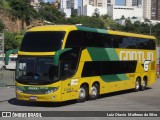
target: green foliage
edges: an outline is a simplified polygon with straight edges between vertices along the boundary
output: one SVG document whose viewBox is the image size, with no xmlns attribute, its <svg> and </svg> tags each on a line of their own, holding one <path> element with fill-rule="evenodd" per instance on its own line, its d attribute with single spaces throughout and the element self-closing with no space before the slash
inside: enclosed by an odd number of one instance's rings
<svg viewBox="0 0 160 120">
<path fill-rule="evenodd" d="M 77 17 L 77 10 L 76 10 L 72 8 L 71 11 L 71 17 Z"/>
<path fill-rule="evenodd" d="M 30 4 L 27 0 L 10 0 L 9 3 L 11 8 L 13 9 L 12 14 L 22 20 L 22 29 L 24 25 L 24 21 L 25 22 L 28 24 L 30 24 L 30 20 L 34 19 L 32 18 L 37 18 L 37 13 L 36 11 Z"/>
<path fill-rule="evenodd" d="M 5 27 L 5 26 L 2 21 L 1 19 L 0 22 L 0 32 L 2 32 Z"/>
<path fill-rule="evenodd" d="M 43 19 L 51 22 L 57 24 L 65 24 L 66 23 L 65 14 L 66 13 L 61 13 L 63 12 L 59 11 L 59 9 L 53 6 L 52 7 L 50 3 L 44 3 L 42 2 L 41 4 L 42 6 L 39 10 L 38 12 L 39 16 Z"/>
<path fill-rule="evenodd" d="M 115 26 L 116 22 L 115 24 L 115 21 L 107 14 L 100 16 L 100 18 L 104 23 L 104 29 L 113 29 L 113 26 Z M 114 29 L 115 29 L 116 28 L 114 28 Z"/>
<path fill-rule="evenodd" d="M 8 0 L 0 0 L 0 8 L 6 10 L 10 10 L 11 9 L 9 5 Z"/>
<path fill-rule="evenodd" d="M 158 41 L 158 44 L 160 44 L 160 23 L 157 24 L 151 28 L 153 36 L 154 35 L 155 35 Z"/>
<path fill-rule="evenodd" d="M 84 26 L 98 28 L 104 28 L 104 23 L 101 19 L 94 17 L 82 16 L 80 17 L 68 18 L 67 21 L 68 24 L 74 24 L 72 25 L 78 24 L 82 24 Z"/>
<path fill-rule="evenodd" d="M 20 48 L 19 47 L 22 40 L 23 35 L 19 33 L 16 33 L 4 32 L 4 40 L 5 38 L 4 43 L 5 46 L 4 47 L 5 51 L 12 49 Z"/>
<path fill-rule="evenodd" d="M 98 8 L 97 7 L 94 11 L 93 16 L 97 18 L 101 17 L 100 16 L 100 13 Z"/>
</svg>

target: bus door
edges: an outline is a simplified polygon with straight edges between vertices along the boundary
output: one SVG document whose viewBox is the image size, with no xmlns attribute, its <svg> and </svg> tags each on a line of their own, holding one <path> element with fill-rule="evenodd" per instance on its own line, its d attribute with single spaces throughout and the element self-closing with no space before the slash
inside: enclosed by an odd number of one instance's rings
<svg viewBox="0 0 160 120">
<path fill-rule="evenodd" d="M 73 87 L 73 83 L 74 81 L 74 85 L 78 83 L 75 82 L 78 82 L 74 79 L 73 79 L 76 72 L 78 63 L 79 63 L 78 59 L 79 57 L 80 49 L 76 49 L 76 51 L 75 49 L 73 53 L 73 51 L 69 51 L 69 52 L 61 56 L 60 61 L 60 76 L 62 80 L 61 82 L 62 86 L 61 84 L 62 92 L 62 100 L 67 100 L 71 99 L 71 92 L 72 94 L 74 90 L 75 92 L 75 88 Z M 72 99 L 76 97 L 75 95 L 72 95 Z"/>
<path fill-rule="evenodd" d="M 62 79 L 61 84 L 61 92 L 62 100 L 70 100 L 71 96 L 70 98 L 71 94 L 71 81 L 69 77 L 70 76 L 69 73 L 69 63 L 67 62 L 61 62 L 61 81 Z"/>
</svg>

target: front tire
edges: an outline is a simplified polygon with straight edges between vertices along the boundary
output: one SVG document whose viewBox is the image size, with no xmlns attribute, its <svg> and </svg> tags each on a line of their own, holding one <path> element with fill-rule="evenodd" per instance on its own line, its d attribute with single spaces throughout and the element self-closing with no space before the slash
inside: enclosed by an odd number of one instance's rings
<svg viewBox="0 0 160 120">
<path fill-rule="evenodd" d="M 89 99 L 92 100 L 96 100 L 99 96 L 99 85 L 97 84 L 93 84 L 91 90 L 91 94 L 89 95 Z"/>
<path fill-rule="evenodd" d="M 85 102 L 87 100 L 88 94 L 88 89 L 86 85 L 82 85 L 79 90 L 79 99 L 78 97 L 77 102 Z"/>
</svg>

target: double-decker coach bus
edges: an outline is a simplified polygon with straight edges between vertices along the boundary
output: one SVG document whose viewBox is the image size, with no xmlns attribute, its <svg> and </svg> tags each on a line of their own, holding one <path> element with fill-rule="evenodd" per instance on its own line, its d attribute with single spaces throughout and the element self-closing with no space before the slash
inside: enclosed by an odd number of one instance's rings
<svg viewBox="0 0 160 120">
<path fill-rule="evenodd" d="M 133 89 L 136 91 L 145 90 L 146 86 L 152 85 L 156 80 L 156 58 L 155 41 L 155 37 L 151 36 L 122 32 L 92 28 L 80 26 L 70 25 L 53 25 L 51 26 L 41 26 L 32 28 L 26 32 L 18 52 L 18 57 L 16 67 L 16 96 L 18 100 L 33 101 L 40 101 L 57 102 L 70 100 L 75 99 L 80 102 L 84 102 L 88 99 L 97 99 L 99 95 L 112 92 L 129 89 Z"/>
</svg>

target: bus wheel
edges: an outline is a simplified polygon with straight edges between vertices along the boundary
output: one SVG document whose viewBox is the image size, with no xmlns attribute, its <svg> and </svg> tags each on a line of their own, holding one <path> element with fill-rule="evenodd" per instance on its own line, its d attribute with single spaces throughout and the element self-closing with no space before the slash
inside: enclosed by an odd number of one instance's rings
<svg viewBox="0 0 160 120">
<path fill-rule="evenodd" d="M 140 78 L 137 78 L 136 80 L 135 87 L 134 91 L 137 92 L 140 90 Z"/>
<path fill-rule="evenodd" d="M 147 80 L 143 78 L 141 85 L 141 88 L 140 88 L 142 91 L 146 89 L 147 84 Z"/>
<path fill-rule="evenodd" d="M 88 89 L 86 85 L 82 85 L 79 90 L 79 97 L 77 101 L 78 102 L 85 102 L 88 96 Z"/>
<path fill-rule="evenodd" d="M 89 95 L 89 99 L 92 100 L 94 100 L 98 98 L 99 94 L 99 85 L 95 83 L 94 85 L 93 83 L 91 90 L 91 94 Z"/>
</svg>

